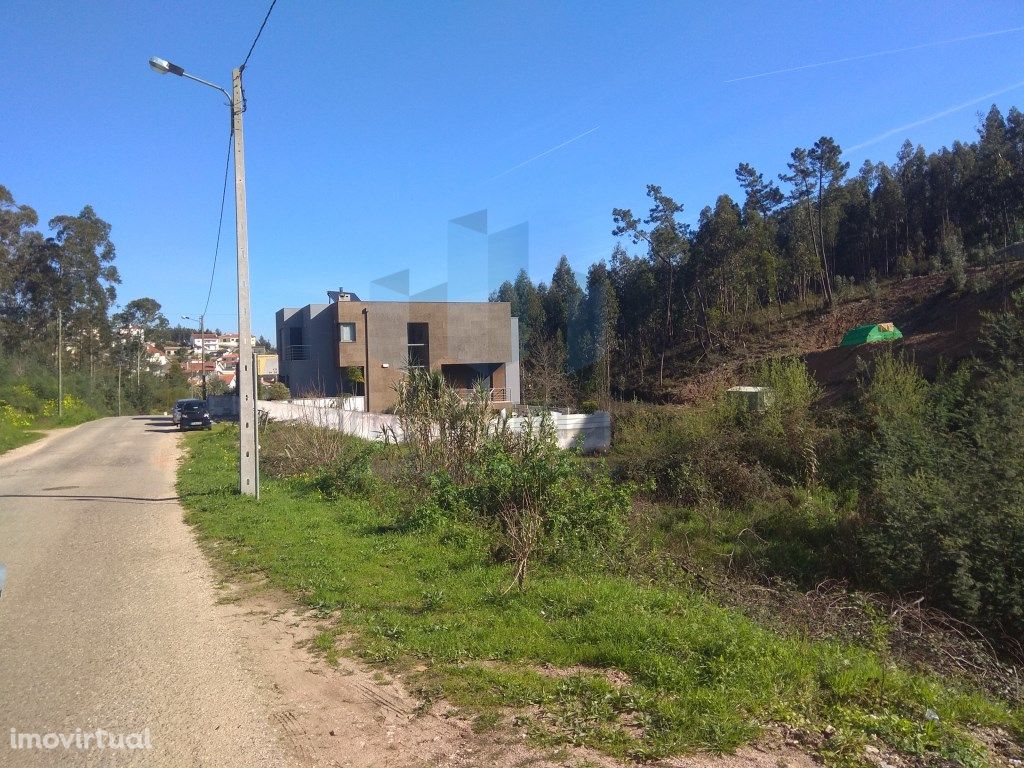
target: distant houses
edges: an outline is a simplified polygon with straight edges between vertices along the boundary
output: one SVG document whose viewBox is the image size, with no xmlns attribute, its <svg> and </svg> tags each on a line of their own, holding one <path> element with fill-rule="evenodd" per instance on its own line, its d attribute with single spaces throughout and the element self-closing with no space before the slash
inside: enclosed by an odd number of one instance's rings
<svg viewBox="0 0 1024 768">
<path fill-rule="evenodd" d="M 214 381 L 221 381 L 227 390 L 234 390 L 238 362 L 239 335 L 235 333 L 191 333 L 187 343 L 170 343 L 144 342 L 144 359 L 152 373 L 164 376 L 171 365 L 177 363 L 185 374 L 190 385 L 198 391 L 202 386 L 204 375 L 209 386 Z M 277 379 L 277 355 L 257 344 L 254 336 L 253 343 L 257 358 L 261 382 L 269 382 Z M 134 329 L 127 329 L 121 335 L 122 344 L 133 338 L 144 340 L 144 334 L 136 333 Z"/>
</svg>

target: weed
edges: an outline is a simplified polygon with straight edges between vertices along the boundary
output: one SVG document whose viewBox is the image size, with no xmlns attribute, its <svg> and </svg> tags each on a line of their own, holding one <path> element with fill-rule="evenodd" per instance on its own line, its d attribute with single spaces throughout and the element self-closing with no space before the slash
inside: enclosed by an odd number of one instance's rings
<svg viewBox="0 0 1024 768">
<path fill-rule="evenodd" d="M 515 566 L 491 561 L 473 536 L 452 537 L 448 530 L 406 529 L 389 525 L 390 514 L 365 497 L 326 501 L 302 484 L 268 478 L 259 503 L 232 492 L 237 480 L 229 460 L 231 431 L 220 429 L 187 437 L 191 452 L 179 475 L 179 490 L 188 507 L 187 517 L 205 541 L 231 543 L 214 551 L 228 568 L 263 573 L 271 586 L 288 590 L 308 603 L 336 611 L 338 632 L 352 633 L 354 653 L 390 668 L 426 665 L 414 678 L 417 686 L 487 720 L 507 708 L 540 739 L 591 746 L 614 755 L 650 759 L 695 750 L 730 751 L 756 737 L 764 723 L 779 722 L 820 730 L 830 724 L 841 736 L 815 748 L 834 764 L 848 763 L 872 737 L 894 750 L 967 764 L 985 752 L 969 733 L 974 724 L 1004 727 L 1020 736 L 1021 711 L 957 685 L 891 665 L 869 648 L 781 636 L 683 586 L 633 579 L 602 568 L 579 569 L 574 562 L 542 561 L 534 566 L 530 590 L 502 593 Z M 567 677 L 544 673 L 548 667 L 573 669 Z M 939 720 L 924 717 L 931 708 Z"/>
</svg>

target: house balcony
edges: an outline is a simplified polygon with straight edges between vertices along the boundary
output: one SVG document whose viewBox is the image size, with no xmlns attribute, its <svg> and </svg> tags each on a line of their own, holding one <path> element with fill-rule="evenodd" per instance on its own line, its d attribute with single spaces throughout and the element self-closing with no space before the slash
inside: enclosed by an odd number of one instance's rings
<svg viewBox="0 0 1024 768">
<path fill-rule="evenodd" d="M 292 345 L 284 348 L 284 359 L 288 361 L 305 361 L 310 359 L 311 349 L 311 345 Z"/>
<path fill-rule="evenodd" d="M 488 403 L 505 403 L 509 402 L 507 388 L 501 387 L 482 390 L 485 393 Z M 469 402 L 478 396 L 478 389 L 455 388 L 454 390 L 461 400 L 465 402 Z"/>
</svg>

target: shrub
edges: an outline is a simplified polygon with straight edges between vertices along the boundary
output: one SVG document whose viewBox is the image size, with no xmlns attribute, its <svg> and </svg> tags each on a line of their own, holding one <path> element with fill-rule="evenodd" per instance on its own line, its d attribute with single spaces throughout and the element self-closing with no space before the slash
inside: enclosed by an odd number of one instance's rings
<svg viewBox="0 0 1024 768">
<path fill-rule="evenodd" d="M 795 358 L 781 358 L 764 361 L 756 370 L 755 377 L 757 384 L 770 388 L 771 398 L 764 414 L 752 423 L 753 436 L 763 458 L 769 461 L 776 470 L 801 479 L 808 487 L 816 482 L 819 472 L 818 444 L 821 438 L 812 413 L 812 407 L 821 394 L 820 387 L 800 360 Z"/>
<path fill-rule="evenodd" d="M 375 488 L 374 477 L 371 470 L 374 457 L 378 455 L 380 447 L 376 444 L 354 438 L 345 442 L 342 448 L 330 462 L 316 467 L 312 471 L 312 485 L 327 498 L 338 498 L 344 495 L 366 495 Z"/>
<path fill-rule="evenodd" d="M 679 504 L 738 506 L 778 498 L 789 483 L 811 484 L 817 479 L 819 443 L 826 437 L 816 423 L 811 409 L 821 390 L 798 359 L 769 360 L 754 369 L 754 381 L 771 389 L 771 402 L 763 413 L 750 413 L 723 395 L 713 404 L 685 408 L 630 406 L 620 408 L 616 415 L 613 445 L 613 463 L 621 478 L 649 486 L 652 499 Z"/>
<path fill-rule="evenodd" d="M 878 357 L 861 393 L 866 439 L 864 452 L 861 542 L 867 572 L 888 592 L 922 594 L 932 604 L 997 634 L 1024 633 L 1024 553 L 1018 543 L 1024 539 L 1024 457 L 1018 447 L 1024 442 L 1024 405 L 1019 396 L 1024 374 L 1007 367 L 981 380 L 976 369 L 963 367 L 929 385 L 911 365 L 889 354 Z"/>
<path fill-rule="evenodd" d="M 289 388 L 283 382 L 271 382 L 265 384 L 261 383 L 259 386 L 259 398 L 265 400 L 272 401 L 287 400 L 291 398 L 291 394 Z"/>
<path fill-rule="evenodd" d="M 435 526 L 455 522 L 472 523 L 490 533 L 492 557 L 514 565 L 514 584 L 522 588 L 531 562 L 550 561 L 598 555 L 620 539 L 631 502 L 632 485 L 616 485 L 602 465 L 586 463 L 583 459 L 558 447 L 553 425 L 547 416 L 514 427 L 508 418 L 495 416 L 489 409 L 485 392 L 478 391 L 463 401 L 438 373 L 413 368 L 397 386 L 398 401 L 395 409 L 405 440 L 390 453 L 391 458 L 405 457 L 409 483 L 425 485 L 430 498 L 399 518 L 405 526 Z"/>
<path fill-rule="evenodd" d="M 403 436 L 404 448 L 414 474 L 421 477 L 437 472 L 447 473 L 457 481 L 464 480 L 491 429 L 492 414 L 490 410 L 486 390 L 478 389 L 465 401 L 446 383 L 440 372 L 410 368 L 396 386 L 397 402 L 394 411 L 398 417 Z"/>
<path fill-rule="evenodd" d="M 869 278 L 866 284 L 867 295 L 871 301 L 877 301 L 879 297 L 880 293 L 876 270 L 873 267 L 870 272 Z"/>
<path fill-rule="evenodd" d="M 24 429 L 30 426 L 32 421 L 31 417 L 9 404 L 4 403 L 0 405 L 0 423 L 8 427 L 18 429 Z"/>
<path fill-rule="evenodd" d="M 967 290 L 972 293 L 977 294 L 984 293 L 991 289 L 992 282 L 988 275 L 983 272 L 974 272 L 968 278 L 966 285 Z"/>
<path fill-rule="evenodd" d="M 514 584 L 523 587 L 530 563 L 535 560 L 554 561 L 601 555 L 621 540 L 633 490 L 629 485 L 616 485 L 601 465 L 587 465 L 576 455 L 559 449 L 550 422 L 544 419 L 532 430 L 515 431 L 501 428 L 485 440 L 471 465 L 465 483 L 460 487 L 444 481 L 435 482 L 435 497 L 441 505 L 457 512 L 466 513 L 493 532 L 492 554 L 497 560 L 514 563 Z"/>
<path fill-rule="evenodd" d="M 646 499 L 654 503 L 647 535 L 677 556 L 699 566 L 741 566 L 810 583 L 836 566 L 841 524 L 849 512 L 848 495 L 833 493 L 823 483 L 823 466 L 834 443 L 842 444 L 833 426 L 822 423 L 815 407 L 821 390 L 798 359 L 780 359 L 763 362 L 752 371 L 752 380 L 773 390 L 770 405 L 762 412 L 747 411 L 743 404 L 722 396 L 712 403 L 686 408 L 626 405 L 617 411 L 611 460 L 617 475 L 646 489 Z"/>
<path fill-rule="evenodd" d="M 957 291 L 961 291 L 965 288 L 967 281 L 966 269 L 967 255 L 961 236 L 955 227 L 947 224 L 943 228 L 938 249 L 936 256 L 939 269 L 945 269 L 949 271 L 949 279 L 951 287 Z"/>
<path fill-rule="evenodd" d="M 0 388 L 0 403 L 6 403 L 16 409 L 32 414 L 39 414 L 42 410 L 43 403 L 34 391 L 25 384 L 10 384 Z"/>
<path fill-rule="evenodd" d="M 835 298 L 841 302 L 847 301 L 852 295 L 855 284 L 855 278 L 852 276 L 835 275 L 833 287 Z"/>
<path fill-rule="evenodd" d="M 95 410 L 73 394 L 68 393 L 63 395 L 63 414 L 60 418 L 60 423 L 66 425 L 73 425 L 97 418 L 98 414 Z M 54 398 L 45 402 L 42 408 L 42 416 L 50 418 L 57 418 L 60 411 L 58 407 L 58 400 Z"/>
<path fill-rule="evenodd" d="M 371 463 L 383 447 L 343 433 L 325 425 L 301 422 L 268 422 L 261 432 L 261 465 L 263 470 L 278 477 L 307 477 L 326 496 L 335 497 L 347 492 L 357 494 L 367 492 L 372 485 Z"/>
</svg>

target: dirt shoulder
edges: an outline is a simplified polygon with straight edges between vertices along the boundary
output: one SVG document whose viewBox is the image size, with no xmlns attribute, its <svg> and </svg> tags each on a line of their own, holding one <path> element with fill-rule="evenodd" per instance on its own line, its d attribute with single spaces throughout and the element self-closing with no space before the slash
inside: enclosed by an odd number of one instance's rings
<svg viewBox="0 0 1024 768">
<path fill-rule="evenodd" d="M 342 654 L 334 667 L 312 648 L 318 634 L 332 625 L 330 619 L 292 605 L 285 596 L 260 588 L 224 584 L 221 610 L 245 645 L 249 662 L 258 678 L 263 679 L 271 700 L 271 719 L 285 749 L 300 765 L 354 768 L 444 766 L 463 768 L 478 766 L 555 768 L 565 766 L 614 768 L 625 764 L 592 750 L 562 747 L 545 749 L 530 744 L 526 732 L 508 722 L 480 734 L 474 730 L 474 722 L 443 701 L 426 706 L 408 691 L 401 677 L 386 674 L 357 659 Z M 646 764 L 660 768 L 753 768 L 806 767 L 818 764 L 782 735 L 770 732 L 762 742 L 731 755 L 691 755 Z"/>
</svg>

